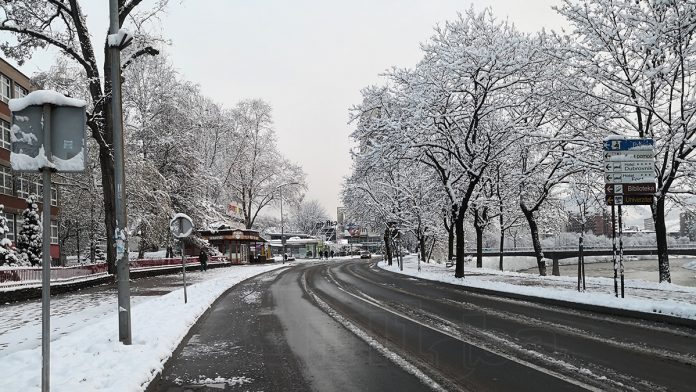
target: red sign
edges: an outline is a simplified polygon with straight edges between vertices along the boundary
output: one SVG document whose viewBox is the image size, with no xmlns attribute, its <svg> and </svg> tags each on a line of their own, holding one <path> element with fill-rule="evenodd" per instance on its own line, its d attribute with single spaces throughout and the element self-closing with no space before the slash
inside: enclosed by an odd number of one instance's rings
<svg viewBox="0 0 696 392">
<path fill-rule="evenodd" d="M 636 184 L 605 184 L 605 194 L 608 195 L 620 194 L 627 195 L 648 195 L 656 193 L 656 185 L 653 183 L 640 183 Z"/>
</svg>

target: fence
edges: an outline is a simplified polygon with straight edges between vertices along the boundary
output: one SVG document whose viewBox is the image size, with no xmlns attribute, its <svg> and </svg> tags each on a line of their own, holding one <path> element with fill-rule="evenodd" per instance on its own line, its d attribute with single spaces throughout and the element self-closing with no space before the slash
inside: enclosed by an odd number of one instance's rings
<svg viewBox="0 0 696 392">
<path fill-rule="evenodd" d="M 58 283 L 66 283 L 74 281 L 100 278 L 108 274 L 107 263 L 98 263 L 96 264 L 89 264 L 67 267 L 51 267 L 50 272 L 50 278 L 51 284 Z M 0 289 L 12 288 L 20 288 L 26 286 L 40 285 L 42 281 L 42 267 L 16 267 L 14 268 L 0 268 Z M 179 266 L 180 268 L 182 262 L 181 258 L 171 258 L 167 259 L 143 259 L 130 261 L 130 271 L 138 270 L 164 268 Z M 184 260 L 187 266 L 194 266 L 199 265 L 198 257 L 188 257 Z M 209 264 L 213 264 L 224 263 L 225 257 L 213 256 L 210 260 Z"/>
</svg>

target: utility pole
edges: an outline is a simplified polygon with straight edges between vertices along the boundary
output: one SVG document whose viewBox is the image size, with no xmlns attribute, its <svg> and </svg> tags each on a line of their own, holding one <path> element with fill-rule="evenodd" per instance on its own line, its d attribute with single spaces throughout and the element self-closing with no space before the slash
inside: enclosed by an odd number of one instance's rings
<svg viewBox="0 0 696 392">
<path fill-rule="evenodd" d="M 114 203 L 116 220 L 114 238 L 116 245 L 116 259 L 118 302 L 119 340 L 125 345 L 130 345 L 132 341 L 131 332 L 131 318 L 128 249 L 126 227 L 125 181 L 121 97 L 121 64 L 120 55 L 121 45 L 125 42 L 114 42 L 110 37 L 116 37 L 119 33 L 120 27 L 118 9 L 119 0 L 109 0 L 110 21 L 109 38 L 110 63 L 112 124 L 113 134 L 114 180 Z"/>
<path fill-rule="evenodd" d="M 50 269 L 51 265 L 50 246 L 50 234 L 51 220 L 50 216 L 51 206 L 50 202 L 51 198 L 51 167 L 42 168 L 43 186 L 42 227 L 42 360 L 42 392 L 48 392 L 50 389 L 50 277 L 51 273 Z M 43 112 L 44 138 L 43 143 L 45 153 L 49 160 L 52 158 L 51 143 L 51 106 L 47 104 L 43 104 Z"/>
<path fill-rule="evenodd" d="M 296 182 L 291 182 L 289 183 L 282 184 L 276 187 L 279 191 L 280 199 L 280 203 L 281 225 L 281 239 L 282 251 L 283 263 L 285 263 L 286 242 L 284 235 L 284 227 L 283 204 L 283 200 L 282 187 L 289 185 L 300 185 Z"/>
</svg>

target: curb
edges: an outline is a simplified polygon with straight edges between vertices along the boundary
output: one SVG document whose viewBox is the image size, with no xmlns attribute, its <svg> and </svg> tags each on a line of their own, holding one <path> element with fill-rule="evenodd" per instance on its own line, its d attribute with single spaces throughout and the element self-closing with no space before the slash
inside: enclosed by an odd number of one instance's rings
<svg viewBox="0 0 696 392">
<path fill-rule="evenodd" d="M 514 293 L 503 292 L 490 289 L 479 288 L 456 285 L 449 283 L 433 281 L 420 278 L 416 278 L 419 279 L 439 283 L 450 287 L 475 293 L 491 295 L 525 301 L 579 310 L 589 311 L 597 313 L 651 321 L 660 322 L 672 325 L 687 327 L 696 329 L 696 320 L 658 313 L 649 313 L 640 311 L 612 308 L 599 305 L 585 304 L 562 300 L 532 296 Z"/>
<path fill-rule="evenodd" d="M 602 314 L 618 316 L 635 319 L 657 322 L 696 329 L 696 320 L 658 313 L 653 313 L 631 310 L 613 308 L 605 306 L 579 303 L 563 300 L 554 299 L 500 291 L 489 289 L 472 287 L 431 280 L 390 271 L 378 266 L 380 270 L 402 276 L 406 276 L 433 283 L 444 285 L 452 288 L 471 292 L 479 294 L 484 294 L 536 303 L 556 306 L 565 308 L 588 311 Z"/>
</svg>

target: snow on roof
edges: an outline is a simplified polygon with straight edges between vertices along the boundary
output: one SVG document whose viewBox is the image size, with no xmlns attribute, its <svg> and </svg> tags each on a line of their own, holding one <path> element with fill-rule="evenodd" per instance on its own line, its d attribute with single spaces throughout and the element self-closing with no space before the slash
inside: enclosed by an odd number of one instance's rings
<svg viewBox="0 0 696 392">
<path fill-rule="evenodd" d="M 62 94 L 51 90 L 36 90 L 21 98 L 11 99 L 8 104 L 10 111 L 17 112 L 22 110 L 29 106 L 36 105 L 41 105 L 48 104 L 60 106 L 85 107 L 87 105 L 86 101 L 78 99 L 66 97 Z"/>
</svg>

